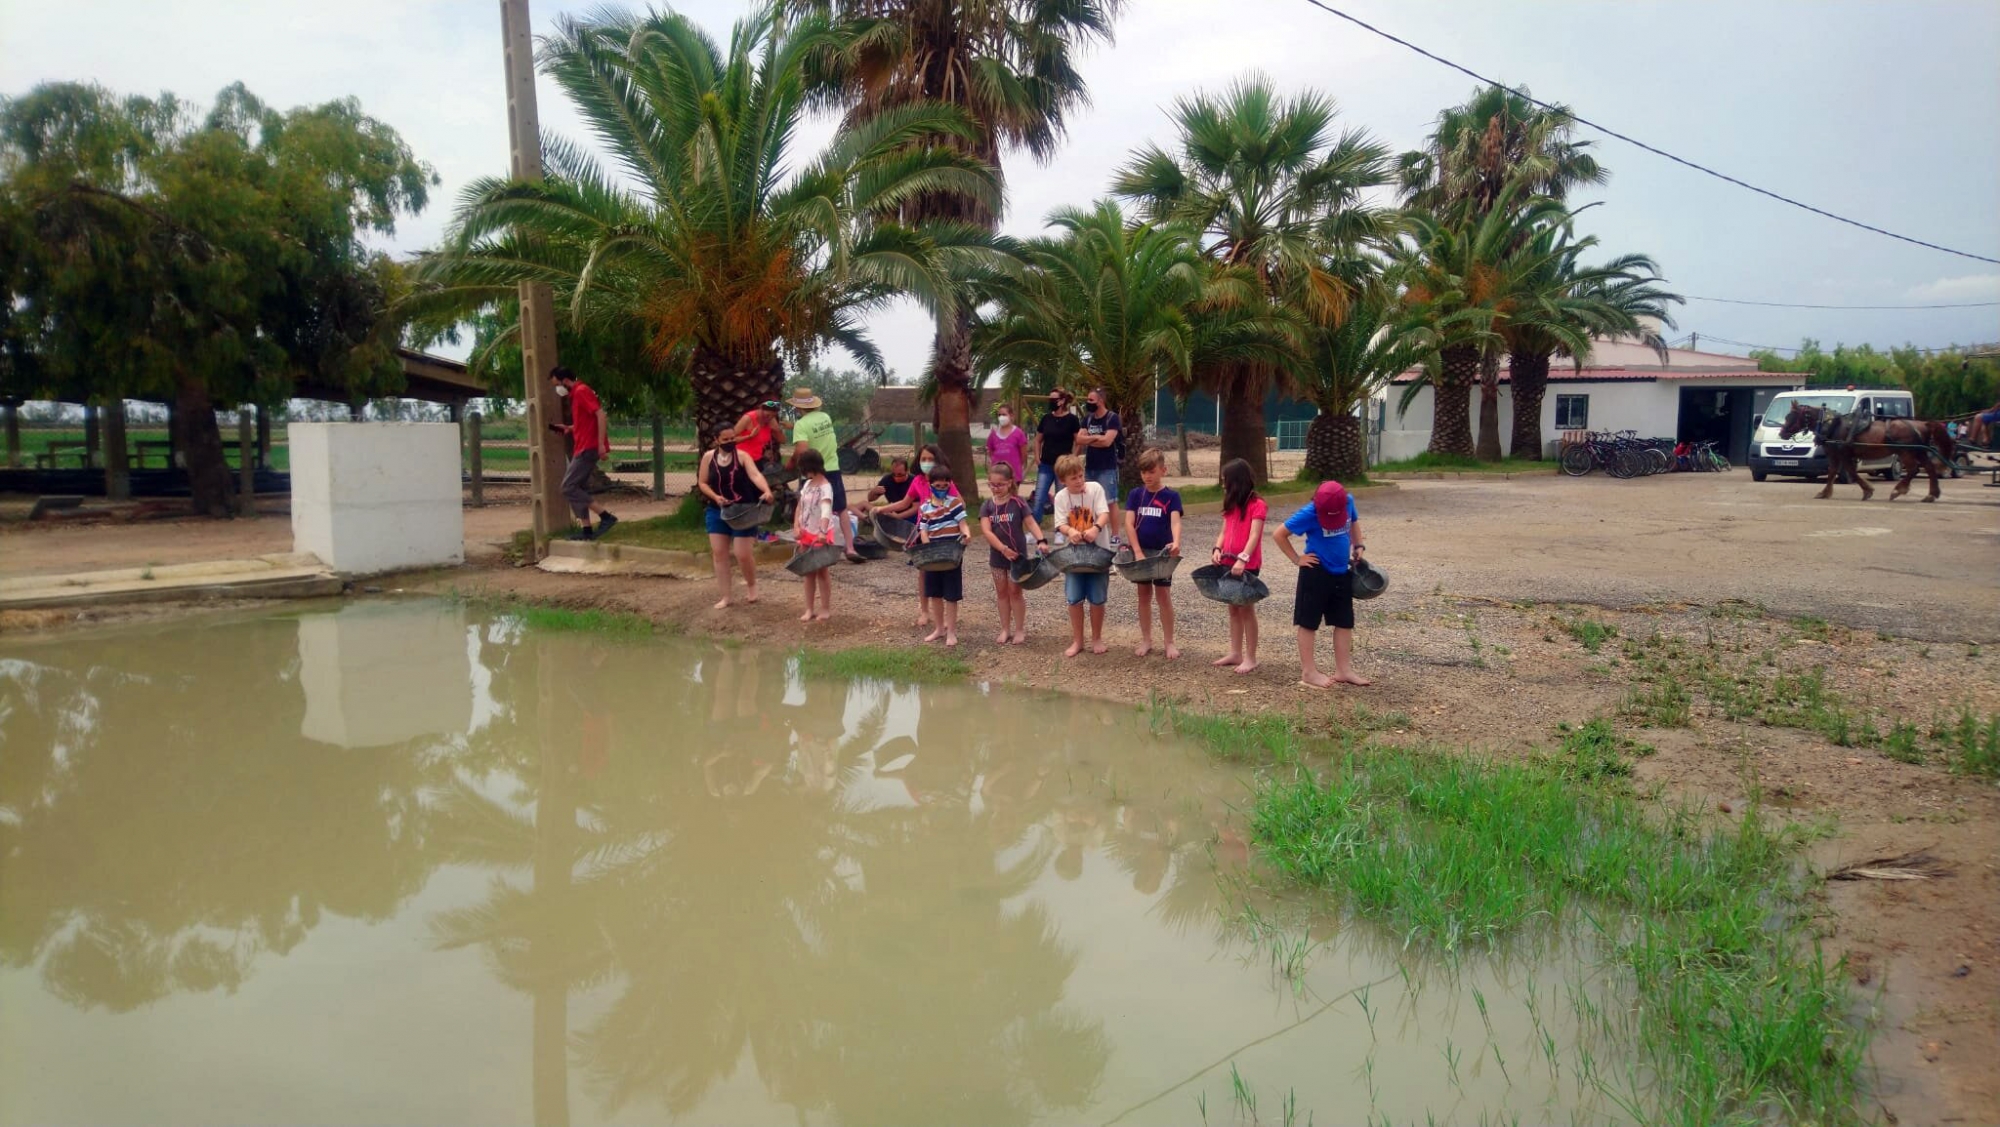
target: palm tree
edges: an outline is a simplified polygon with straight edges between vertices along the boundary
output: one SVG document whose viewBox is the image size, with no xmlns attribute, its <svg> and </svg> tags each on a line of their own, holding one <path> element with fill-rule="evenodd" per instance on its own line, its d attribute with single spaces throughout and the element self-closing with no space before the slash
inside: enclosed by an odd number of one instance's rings
<svg viewBox="0 0 2000 1127">
<path fill-rule="evenodd" d="M 1198 362 L 1227 348 L 1230 359 L 1276 360 L 1283 342 L 1269 337 L 1261 340 L 1246 327 L 1225 341 L 1203 332 L 1202 317 L 1264 306 L 1258 281 L 1246 271 L 1219 267 L 1204 258 L 1193 232 L 1185 227 L 1129 223 L 1116 203 L 1102 200 L 1091 212 L 1065 208 L 1048 219 L 1060 234 L 1027 242 L 1022 252 L 1027 266 L 996 289 L 999 313 L 978 332 L 982 368 L 1039 372 L 1076 387 L 1101 387 L 1130 435 L 1121 477 L 1128 485 L 1134 480 L 1149 408 L 1160 383 L 1187 379 Z"/>
<path fill-rule="evenodd" d="M 1541 238 L 1561 244 L 1560 252 L 1546 256 L 1527 285 L 1539 293 L 1549 318 L 1566 322 L 1584 335 L 1585 351 L 1570 350 L 1538 323 L 1523 323 L 1507 332 L 1513 405 L 1512 458 L 1539 461 L 1543 453 L 1541 413 L 1552 355 L 1562 353 L 1579 369 L 1587 359 L 1592 339 L 1634 335 L 1655 350 L 1664 364 L 1667 356 L 1664 341 L 1649 322 L 1673 326 L 1667 307 L 1684 299 L 1658 286 L 1658 270 L 1651 258 L 1636 254 L 1621 256 L 1599 266 L 1582 266 L 1578 261 L 1582 252 L 1596 245 L 1594 236 L 1570 241 L 1567 226 L 1546 227 Z"/>
<path fill-rule="evenodd" d="M 953 275 L 991 242 L 976 228 L 944 223 L 903 224 L 884 217 L 927 195 L 946 194 L 997 207 L 1000 190 L 991 168 L 954 148 L 924 144 L 935 137 L 971 138 L 976 131 L 964 114 L 948 106 L 909 103 L 845 127 L 803 168 L 789 147 L 819 92 L 812 78 L 846 41 L 824 18 L 783 21 L 767 7 L 736 24 L 725 52 L 688 18 L 673 12 L 562 21 L 543 47 L 543 64 L 619 167 L 615 178 L 577 146 L 553 139 L 543 143 L 551 175 L 541 183 L 483 179 L 467 188 L 446 247 L 421 263 L 429 303 L 473 310 L 505 299 L 520 281 L 549 283 L 577 329 L 640 326 L 662 370 L 688 373 L 702 444 L 755 403 L 780 392 L 786 358 L 798 366 L 823 343 L 839 343 L 877 375 L 884 371 L 880 355 L 858 328 L 861 315 L 898 295 L 914 297 L 943 317 L 957 313 Z"/>
<path fill-rule="evenodd" d="M 1291 380 L 1300 393 L 1319 409 L 1306 435 L 1306 476 L 1315 480 L 1358 478 L 1366 469 L 1360 422 L 1353 412 L 1398 375 L 1435 358 L 1435 336 L 1426 320 L 1400 304 L 1390 287 L 1379 279 L 1352 301 L 1348 315 L 1334 326 L 1316 326 L 1308 335 L 1310 355 Z"/>
<path fill-rule="evenodd" d="M 1037 160 L 1049 160 L 1063 136 L 1069 112 L 1085 104 L 1088 92 L 1074 59 L 1081 47 L 1110 40 L 1121 0 L 786 0 L 790 11 L 837 18 L 848 33 L 847 45 L 831 69 L 849 103 L 848 124 L 859 125 L 921 105 L 946 104 L 960 109 L 971 127 L 963 131 L 939 131 L 930 139 L 998 171 L 1004 148 L 1024 149 Z M 940 309 L 926 382 L 931 385 L 939 441 L 963 493 L 976 502 L 978 493 L 970 434 L 973 399 L 972 320 L 969 308 Z M 996 230 L 1000 207 L 997 199 L 959 191 L 933 189 L 896 201 L 893 208 L 905 224 L 965 224 L 989 233 Z"/>
<path fill-rule="evenodd" d="M 1392 225 L 1391 213 L 1362 205 L 1362 192 L 1388 181 L 1388 152 L 1359 129 L 1334 134 L 1334 102 L 1314 91 L 1283 99 L 1263 76 L 1238 81 L 1219 98 L 1206 95 L 1180 100 L 1174 114 L 1181 135 L 1174 153 L 1152 144 L 1138 151 L 1114 179 L 1115 193 L 1138 202 L 1151 221 L 1181 223 L 1198 231 L 1211 258 L 1253 271 L 1272 301 L 1283 299 L 1311 321 L 1331 324 L 1344 313 L 1354 284 L 1329 266 L 1351 256 L 1354 247 L 1385 237 Z M 1203 378 L 1224 404 L 1221 459 L 1244 458 L 1261 481 L 1268 478 L 1263 398 L 1280 369 L 1270 362 L 1236 360 L 1220 364 Z"/>
</svg>

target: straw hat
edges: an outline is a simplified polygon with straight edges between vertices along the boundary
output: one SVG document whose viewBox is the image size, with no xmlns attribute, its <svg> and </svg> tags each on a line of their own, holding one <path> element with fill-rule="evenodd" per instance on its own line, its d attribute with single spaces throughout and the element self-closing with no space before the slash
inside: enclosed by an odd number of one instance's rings
<svg viewBox="0 0 2000 1127">
<path fill-rule="evenodd" d="M 799 387 L 794 389 L 791 398 L 787 400 L 788 405 L 796 409 L 804 411 L 818 410 L 824 402 L 807 387 Z"/>
</svg>

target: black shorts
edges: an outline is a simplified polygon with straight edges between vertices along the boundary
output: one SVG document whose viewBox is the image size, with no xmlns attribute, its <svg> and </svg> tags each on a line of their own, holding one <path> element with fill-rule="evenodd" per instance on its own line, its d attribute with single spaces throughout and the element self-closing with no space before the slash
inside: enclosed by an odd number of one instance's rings
<svg viewBox="0 0 2000 1127">
<path fill-rule="evenodd" d="M 946 571 L 927 571 L 922 573 L 923 581 L 923 594 L 925 598 L 935 598 L 954 603 L 962 601 L 963 595 L 963 567 L 956 567 Z"/>
<path fill-rule="evenodd" d="M 834 513 L 841 513 L 847 511 L 848 506 L 846 492 L 842 473 L 837 470 L 829 469 L 825 474 L 830 484 Z"/>
<path fill-rule="evenodd" d="M 1302 629 L 1318 630 L 1323 623 L 1337 628 L 1352 629 L 1354 624 L 1351 572 L 1332 573 L 1321 567 L 1300 568 L 1295 601 L 1294 624 Z"/>
</svg>

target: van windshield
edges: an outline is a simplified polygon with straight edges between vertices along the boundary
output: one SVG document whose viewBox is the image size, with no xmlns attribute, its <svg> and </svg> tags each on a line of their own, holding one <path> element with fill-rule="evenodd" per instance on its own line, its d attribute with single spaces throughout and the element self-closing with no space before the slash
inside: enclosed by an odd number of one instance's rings
<svg viewBox="0 0 2000 1127">
<path fill-rule="evenodd" d="M 1827 408 L 1836 413 L 1845 413 L 1853 409 L 1856 397 L 1851 394 L 1837 394 L 1813 395 L 1809 394 L 1777 398 L 1772 401 L 1762 419 L 1762 426 L 1780 428 L 1794 403 Z"/>
</svg>

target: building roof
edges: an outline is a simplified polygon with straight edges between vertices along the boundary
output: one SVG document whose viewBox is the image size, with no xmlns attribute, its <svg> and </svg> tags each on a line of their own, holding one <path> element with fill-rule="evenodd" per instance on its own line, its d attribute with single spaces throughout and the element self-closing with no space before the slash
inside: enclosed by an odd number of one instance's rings
<svg viewBox="0 0 2000 1127">
<path fill-rule="evenodd" d="M 1808 378 L 1805 373 L 1767 373 L 1759 371 L 1756 362 L 1745 357 L 1680 348 L 1666 349 L 1666 364 L 1660 363 L 1660 353 L 1643 343 L 1626 339 L 1599 339 L 1593 342 L 1590 364 L 1578 371 L 1559 358 L 1551 359 L 1550 382 L 1594 382 L 1775 377 L 1771 382 L 1804 384 Z M 1406 384 L 1420 377 L 1414 369 L 1396 378 L 1393 383 Z M 1500 380 L 1507 383 L 1507 364 L 1503 360 Z"/>
</svg>

